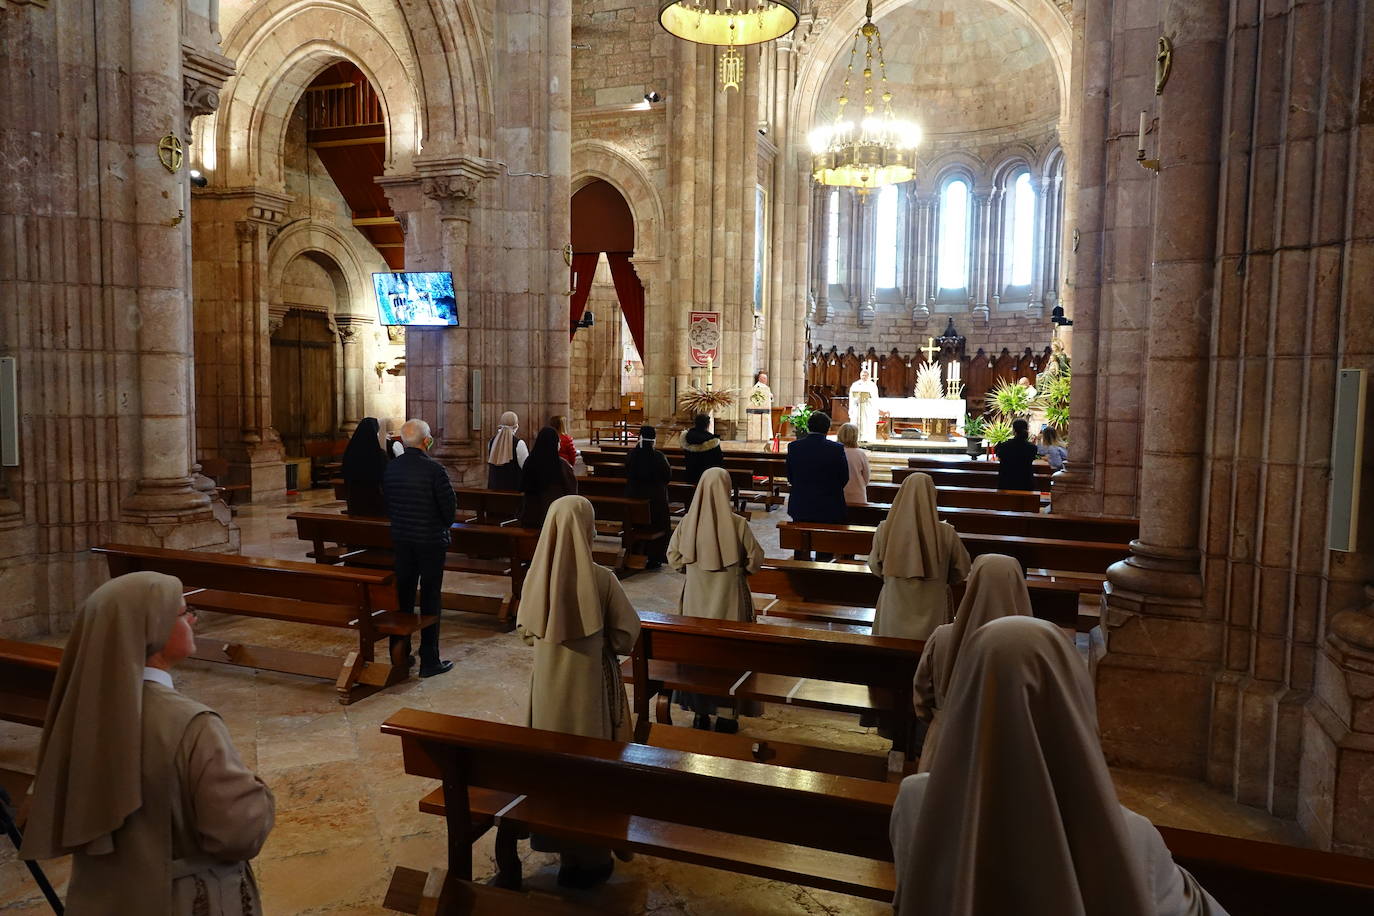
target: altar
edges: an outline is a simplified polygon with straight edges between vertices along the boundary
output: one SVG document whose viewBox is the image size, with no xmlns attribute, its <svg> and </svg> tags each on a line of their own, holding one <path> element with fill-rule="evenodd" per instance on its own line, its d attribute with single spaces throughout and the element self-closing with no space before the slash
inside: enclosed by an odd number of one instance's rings
<svg viewBox="0 0 1374 916">
<path fill-rule="evenodd" d="M 931 437 L 954 435 L 954 429 L 960 425 L 966 413 L 966 401 L 962 398 L 944 398 L 940 399 L 879 397 L 875 400 L 879 415 L 879 436 L 886 432 L 888 438 L 905 438 L 904 433 L 918 428 Z"/>
</svg>

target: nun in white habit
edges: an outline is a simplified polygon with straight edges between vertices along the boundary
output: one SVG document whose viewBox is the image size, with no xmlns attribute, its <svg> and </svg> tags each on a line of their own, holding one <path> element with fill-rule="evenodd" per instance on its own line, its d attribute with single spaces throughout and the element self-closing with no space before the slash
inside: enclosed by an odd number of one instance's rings
<svg viewBox="0 0 1374 916">
<path fill-rule="evenodd" d="M 1119 804 L 1100 745 L 1091 683 L 1084 660 L 1053 623 L 1014 615 L 984 624 L 963 641 L 942 721 L 942 735 L 929 771 L 903 780 L 889 826 L 898 883 L 894 909 L 898 916 L 1225 916 L 1225 911 L 1186 871 L 1176 865 L 1156 828 L 1145 818 Z"/>
<path fill-rule="evenodd" d="M 631 653 L 640 633 L 640 621 L 612 570 L 593 562 L 594 510 L 585 497 L 570 495 L 555 500 L 549 508 L 524 587 L 517 617 L 517 629 L 522 638 L 535 646 L 535 661 L 531 677 L 527 722 L 530 727 L 608 740 L 629 741 L 633 735 L 630 711 L 616 656 Z M 558 884 L 585 890 L 608 879 L 614 869 L 610 850 L 533 835 L 531 848 L 562 854 Z"/>
<path fill-rule="evenodd" d="M 919 772 L 927 772 L 937 744 L 940 722 L 940 711 L 945 702 L 960 649 L 975 630 L 992 620 L 1008 616 L 1032 616 L 1031 603 L 1020 563 L 1006 555 L 986 554 L 974 559 L 963 597 L 953 623 L 939 625 L 926 641 L 914 678 L 914 705 L 917 716 L 929 724 L 923 747 Z"/>
<path fill-rule="evenodd" d="M 550 506 L 524 586 L 517 618 L 518 632 L 536 651 L 530 689 L 527 726 L 608 740 L 629 741 L 633 732 L 627 699 L 616 656 L 630 654 L 639 636 L 640 620 L 611 569 L 593 562 L 594 510 L 587 498 L 573 495 L 559 498 Z"/>
<path fill-rule="evenodd" d="M 218 713 L 175 690 L 170 669 L 195 650 L 194 635 L 178 578 L 152 572 L 136 572 L 108 580 L 86 599 L 65 647 L 49 704 L 21 856 L 27 860 L 73 855 L 65 911 L 72 916 L 260 916 L 262 911 L 250 861 L 257 855 L 274 824 L 274 798 L 264 783 L 243 764 Z"/>
<path fill-rule="evenodd" d="M 916 472 L 904 480 L 885 520 L 878 525 L 868 563 L 870 570 L 884 579 L 875 613 L 872 635 L 924 640 L 939 625 L 945 622 L 949 606 L 949 586 L 963 581 L 969 571 L 970 559 L 954 528 L 938 519 L 935 490 L 931 477 Z"/>
<path fill-rule="evenodd" d="M 731 511 L 731 484 L 728 471 L 714 466 L 702 474 L 689 508 L 673 534 L 667 552 L 669 567 L 687 574 L 679 604 L 679 613 L 690 616 L 751 622 L 754 616 L 748 577 L 759 569 L 764 558 L 763 550 L 753 535 L 747 520 Z M 678 701 L 695 712 L 694 727 L 705 730 L 711 728 L 710 715 L 719 713 L 714 730 L 731 734 L 738 731 L 737 714 L 758 715 L 757 705 L 747 704 L 739 708 L 720 706 L 716 699 L 694 694 L 679 694 Z"/>
</svg>

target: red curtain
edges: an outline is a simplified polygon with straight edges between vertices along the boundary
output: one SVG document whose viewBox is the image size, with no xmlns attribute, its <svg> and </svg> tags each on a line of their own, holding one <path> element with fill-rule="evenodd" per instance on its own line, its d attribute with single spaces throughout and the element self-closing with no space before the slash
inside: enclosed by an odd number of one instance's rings
<svg viewBox="0 0 1374 916">
<path fill-rule="evenodd" d="M 570 322 L 575 325 L 582 317 L 591 290 L 600 252 L 577 253 L 572 256 L 570 284 L 574 292 L 570 299 Z M 576 330 L 570 326 L 570 338 Z"/>
<path fill-rule="evenodd" d="M 631 252 L 607 252 L 607 257 L 618 299 L 628 327 L 642 360 L 644 359 L 645 294 L 643 286 L 630 260 Z"/>
</svg>

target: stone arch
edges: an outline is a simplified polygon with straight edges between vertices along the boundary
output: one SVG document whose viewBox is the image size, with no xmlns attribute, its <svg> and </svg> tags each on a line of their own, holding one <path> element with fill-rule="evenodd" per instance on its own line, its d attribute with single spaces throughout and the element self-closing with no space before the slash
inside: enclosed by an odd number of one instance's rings
<svg viewBox="0 0 1374 916">
<path fill-rule="evenodd" d="M 932 193 L 938 195 L 944 183 L 954 176 L 962 176 L 969 184 L 970 192 L 988 189 L 988 171 L 985 163 L 977 157 L 965 151 L 956 150 L 944 153 L 931 159 L 924 169 L 923 180 Z"/>
<path fill-rule="evenodd" d="M 1023 169 L 1029 172 L 1033 180 L 1038 178 L 1037 156 L 1032 148 L 1024 144 L 1016 144 L 999 151 L 992 161 L 991 177 L 993 188 L 1004 190 L 1011 176 Z"/>
<path fill-rule="evenodd" d="M 863 21 L 866 0 L 845 0 L 842 6 L 832 14 L 820 35 L 808 44 L 808 52 L 803 59 L 793 97 L 794 109 L 790 120 L 794 141 L 804 147 L 806 138 L 813 128 L 818 107 L 822 102 L 822 89 L 826 76 L 841 55 L 847 54 L 857 25 Z M 1071 70 L 1072 30 L 1053 0 L 989 0 L 992 4 L 1019 16 L 1048 49 L 1054 66 L 1059 93 L 1061 121 L 1068 113 L 1066 108 Z M 910 0 L 874 0 L 873 17 L 875 22 Z"/>
<path fill-rule="evenodd" d="M 215 122 L 216 172 L 211 178 L 218 186 L 282 188 L 282 159 L 287 121 L 310 81 L 325 67 L 341 59 L 357 64 L 381 99 L 387 130 L 386 170 L 390 173 L 408 173 L 421 144 L 420 118 L 425 102 L 422 90 L 401 52 L 358 9 L 330 0 L 309 0 L 274 10 L 270 3 L 240 21 L 225 42 L 226 53 L 236 57 L 238 72 L 226 87 L 225 100 Z"/>
<path fill-rule="evenodd" d="M 336 268 L 344 286 L 340 300 L 349 304 L 348 311 L 331 311 L 331 320 L 337 317 L 374 318 L 373 314 L 366 309 L 367 296 L 371 288 L 371 277 L 350 241 L 334 226 L 302 219 L 285 227 L 269 247 L 268 262 L 268 290 L 279 290 L 286 267 L 300 255 L 319 255 L 333 263 Z"/>
<path fill-rule="evenodd" d="M 646 261 L 663 257 L 662 245 L 663 207 L 658 191 L 644 169 L 627 151 L 610 142 L 598 140 L 582 140 L 573 144 L 571 154 L 573 173 L 570 191 L 574 193 L 595 179 L 604 180 L 617 190 L 628 203 L 635 222 L 635 262 Z"/>
</svg>

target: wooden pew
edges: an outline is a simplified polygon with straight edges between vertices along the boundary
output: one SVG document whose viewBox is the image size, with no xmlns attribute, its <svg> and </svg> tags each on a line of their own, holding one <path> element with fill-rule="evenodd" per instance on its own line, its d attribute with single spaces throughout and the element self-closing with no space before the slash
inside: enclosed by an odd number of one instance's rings
<svg viewBox="0 0 1374 916">
<path fill-rule="evenodd" d="M 785 469 L 777 478 L 768 473 L 759 475 L 750 461 L 734 467 L 728 458 L 724 469 L 730 476 L 732 489 L 738 504 L 738 511 L 743 512 L 746 503 L 751 500 L 762 503 L 769 509 L 784 502 L 779 493 L 780 484 L 785 481 Z M 625 477 L 625 455 L 621 453 L 600 453 L 584 452 L 584 459 L 593 476 Z M 670 458 L 670 467 L 674 481 L 686 481 L 686 469 L 681 459 Z"/>
<path fill-rule="evenodd" d="M 936 485 L 937 507 L 977 508 L 1002 511 L 1037 512 L 1041 504 L 1041 493 L 1032 491 L 1000 491 L 995 489 L 973 488 Z M 899 486 L 895 484 L 870 483 L 867 488 L 867 496 L 870 503 L 890 505 L 897 494 Z M 851 523 L 868 523 L 859 521 L 852 510 L 849 515 Z"/>
<path fill-rule="evenodd" d="M 607 565 L 619 568 L 642 569 L 646 563 L 646 543 L 664 533 L 652 526 L 649 500 L 599 494 L 593 489 L 584 494 L 593 505 L 598 532 L 620 538 L 624 556 L 608 559 Z M 491 490 L 480 488 L 454 488 L 458 511 L 474 513 L 470 520 L 483 524 L 500 525 L 512 524 L 518 519 L 523 495 L 517 492 Z"/>
<path fill-rule="evenodd" d="M 971 558 L 996 552 L 1018 559 L 1024 573 L 1034 570 L 1068 571 L 1104 576 L 1108 566 L 1127 557 L 1130 552 L 1129 544 L 1023 537 L 1005 534 L 976 534 L 960 532 L 960 538 Z M 849 525 L 830 525 L 814 523 L 778 522 L 779 544 L 782 549 L 813 551 L 836 554 L 865 556 L 871 552 L 876 527 Z M 1094 592 L 1100 591 L 1100 580 L 1086 580 L 1081 587 Z"/>
<path fill-rule="evenodd" d="M 928 468 L 950 470 L 996 471 L 999 463 L 994 459 L 975 460 L 966 458 L 948 458 L 936 455 L 915 455 L 908 457 L 907 464 L 908 468 L 921 470 Z M 1033 469 L 1037 476 L 1051 476 L 1053 472 L 1046 463 L 1038 460 L 1033 464 Z"/>
<path fill-rule="evenodd" d="M 578 482 L 579 492 L 589 498 L 593 496 L 620 496 L 625 492 L 626 478 L 598 476 L 580 478 Z M 684 508 L 689 505 L 695 493 L 695 485 L 683 481 L 669 481 L 668 490 L 670 507 L 676 505 Z"/>
<path fill-rule="evenodd" d="M 500 884 L 518 886 L 520 867 L 515 838 L 522 830 L 885 901 L 896 891 L 887 830 L 897 785 L 835 776 L 819 780 L 804 771 L 669 749 L 591 739 L 403 708 L 382 724 L 382 732 L 400 737 L 406 773 L 444 782 L 419 802 L 422 811 L 445 817 L 448 833 L 448 881 L 456 888 L 471 875 L 471 845 L 502 815 L 496 845 Z M 1368 859 L 1258 841 L 1157 826 L 1174 859 L 1235 916 L 1291 916 L 1295 914 L 1359 914 L 1374 911 L 1374 872 Z"/>
<path fill-rule="evenodd" d="M 901 484 L 905 479 L 913 474 L 925 474 L 931 477 L 933 482 L 937 487 L 944 486 L 998 490 L 998 472 L 995 464 L 989 468 L 974 470 L 922 468 L 893 468 L 891 474 L 893 484 Z M 1034 477 L 1035 484 L 1042 493 L 1050 490 L 1050 477 L 1048 473 L 1041 473 L 1037 470 Z"/>
<path fill-rule="evenodd" d="M 670 726 L 672 690 L 876 716 L 894 730 L 894 749 L 914 755 L 913 735 L 912 682 L 923 646 L 921 641 L 646 612 L 641 612 L 641 635 L 633 655 L 622 667 L 623 678 L 634 685 L 637 740 L 646 741 L 650 729 L 649 708 L 650 698 L 658 694 L 656 719 Z"/>
<path fill-rule="evenodd" d="M 1106 517 L 1059 513 L 1019 512 L 1000 510 L 937 506 L 939 518 L 953 525 L 961 534 L 1004 534 L 1021 537 L 1038 537 L 1058 539 L 1128 543 L 1139 536 L 1139 520 L 1134 518 Z M 889 505 L 884 502 L 848 507 L 849 524 L 875 527 L 888 517 Z"/>
<path fill-rule="evenodd" d="M 775 616 L 831 621 L 844 624 L 872 624 L 872 612 L 882 588 L 882 580 L 862 565 L 766 558 L 760 570 L 749 577 L 750 592 L 761 595 L 770 594 L 779 598 L 777 603 L 766 606 L 764 613 Z M 1078 610 L 1079 590 L 1076 585 L 1042 580 L 1027 581 L 1034 616 L 1051 621 L 1059 626 L 1074 629 L 1080 625 Z M 961 599 L 963 585 L 952 587 L 954 603 Z"/>
<path fill-rule="evenodd" d="M 472 878 L 471 847 L 501 813 L 496 843 L 499 886 L 519 887 L 520 867 L 515 838 L 525 831 L 881 900 L 890 900 L 895 887 L 887 830 L 896 784 L 815 774 L 789 768 L 537 730 L 404 708 L 387 719 L 381 731 L 401 738 L 406 773 L 444 781 L 442 786 L 421 800 L 421 810 L 445 816 L 448 833 L 447 875 L 451 881 Z"/>
<path fill-rule="evenodd" d="M 57 647 L 4 639 L 0 639 L 0 720 L 41 729 L 45 723 L 47 707 L 63 651 Z M 34 774 L 0 767 L 0 784 L 17 804 L 22 801 L 33 779 Z"/>
<path fill-rule="evenodd" d="M 378 661 L 373 653 L 376 641 L 389 636 L 409 636 L 438 618 L 397 612 L 394 576 L 389 572 L 347 568 L 284 560 L 114 544 L 91 548 L 94 553 L 105 555 L 111 576 L 147 570 L 176 576 L 189 591 L 187 605 L 199 610 L 356 630 L 359 646 L 342 658 L 295 650 L 227 643 L 200 635 L 193 658 L 334 680 L 340 703 L 348 704 L 360 696 L 407 679 L 409 670 L 400 645 L 390 659 Z"/>
<path fill-rule="evenodd" d="M 538 531 L 509 526 L 455 523 L 452 527 L 445 570 L 510 578 L 511 592 L 506 598 L 443 592 L 442 597 L 444 609 L 495 615 L 507 630 L 513 628 L 524 580 L 538 540 Z M 345 566 L 390 570 L 394 568 L 390 523 L 385 520 L 330 513 L 297 512 L 287 517 L 296 523 L 298 538 L 312 542 L 317 563 L 341 562 Z M 326 541 L 347 546 L 342 552 L 325 547 Z"/>
</svg>

